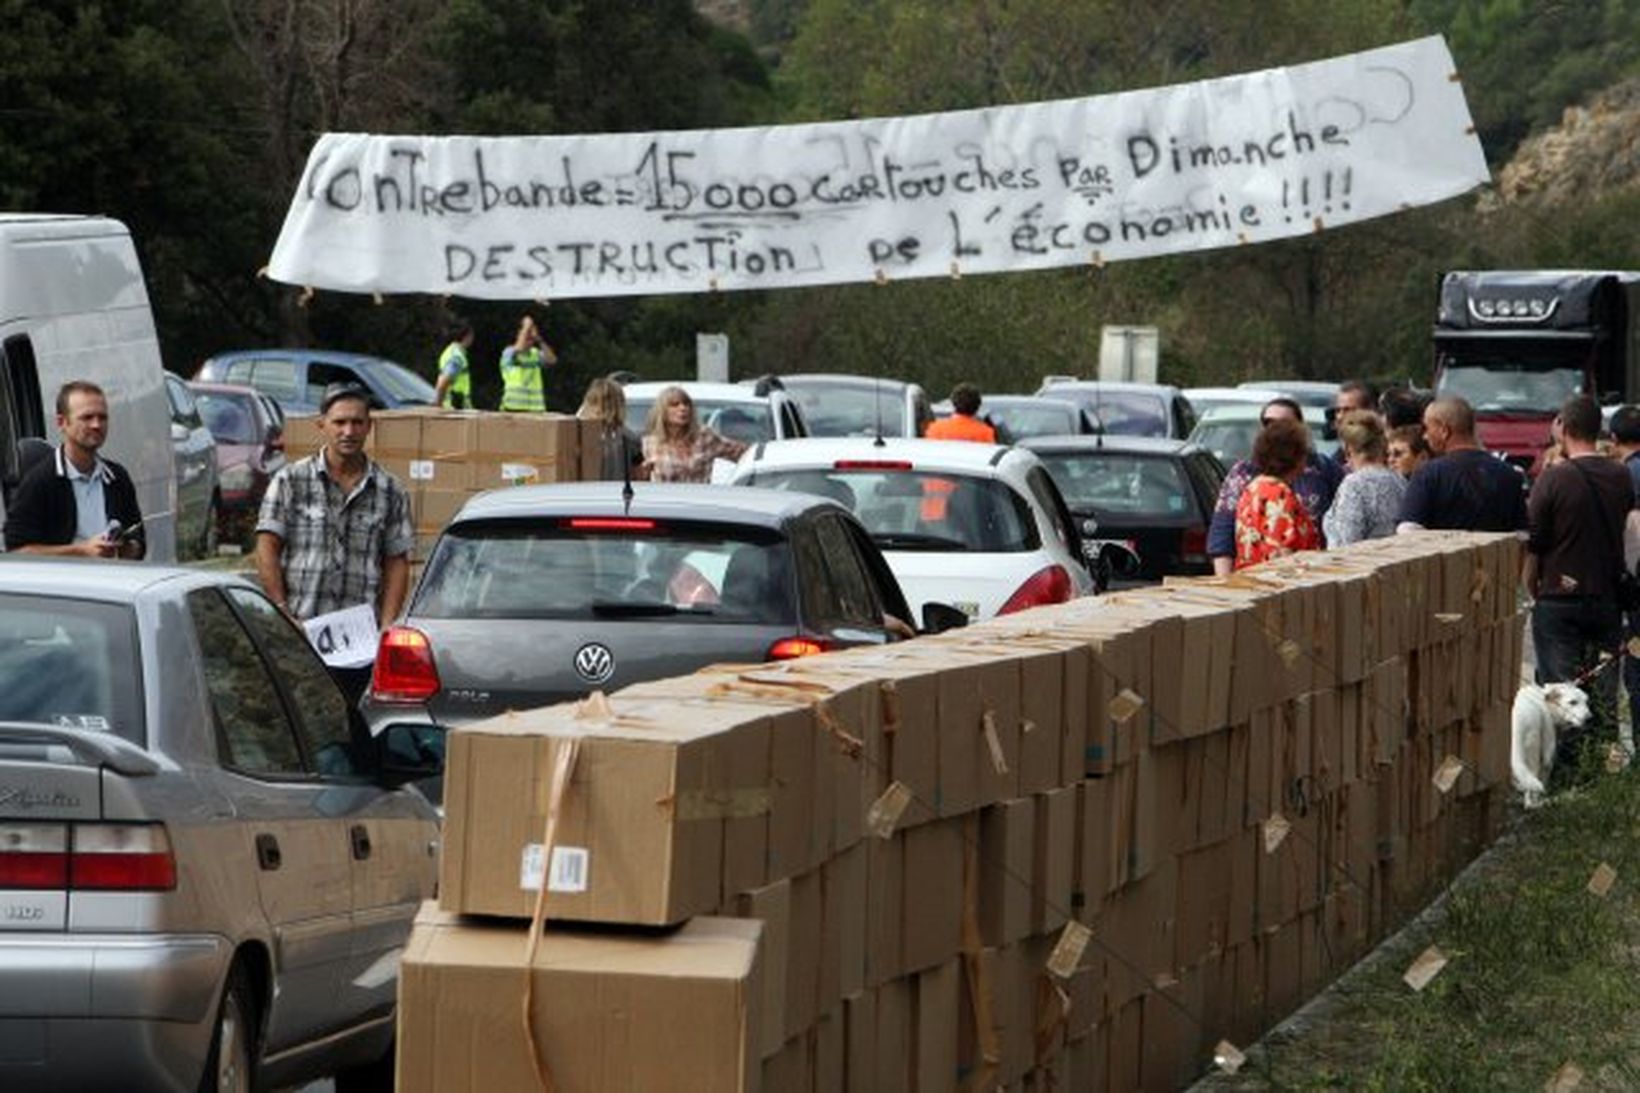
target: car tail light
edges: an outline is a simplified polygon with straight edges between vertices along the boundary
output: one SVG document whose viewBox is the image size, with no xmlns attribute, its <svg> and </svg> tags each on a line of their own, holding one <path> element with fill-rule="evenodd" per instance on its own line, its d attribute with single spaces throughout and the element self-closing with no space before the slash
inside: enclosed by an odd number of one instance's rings
<svg viewBox="0 0 1640 1093">
<path fill-rule="evenodd" d="M 830 643 L 820 639 L 804 637 L 791 637 L 777 640 L 768 650 L 767 659 L 773 661 L 794 659 L 824 652 L 831 648 Z"/>
<path fill-rule="evenodd" d="M 1009 598 L 999 610 L 998 614 L 1007 614 L 1042 605 L 1065 602 L 1073 596 L 1073 586 L 1070 576 L 1063 567 L 1056 564 L 1042 568 L 1026 580 Z"/>
<path fill-rule="evenodd" d="M 441 684 L 429 641 L 425 633 L 410 627 L 396 626 L 383 633 L 373 669 L 370 694 L 373 700 L 388 703 L 415 703 L 427 701 L 439 692 Z"/>
<path fill-rule="evenodd" d="M 0 824 L 0 889 L 66 888 L 68 875 L 67 833 L 65 825 L 22 825 Z"/>
<path fill-rule="evenodd" d="M 112 891 L 167 890 L 176 888 L 176 861 L 164 826 L 153 824 L 122 824 L 86 823 L 70 825 L 30 825 L 0 824 L 0 889 L 66 889 Z"/>
<path fill-rule="evenodd" d="M 876 470 L 909 471 L 913 469 L 911 461 L 897 460 L 839 460 L 834 462 L 834 470 L 845 471 L 869 471 Z"/>
<path fill-rule="evenodd" d="M 566 522 L 568 527 L 573 530 L 612 531 L 652 531 L 656 529 L 656 522 L 651 519 L 611 517 L 612 518 L 571 518 Z"/>
<path fill-rule="evenodd" d="M 1207 528 L 1200 526 L 1194 526 L 1183 530 L 1181 537 L 1181 560 L 1186 563 L 1199 564 L 1207 562 Z"/>
<path fill-rule="evenodd" d="M 153 824 L 81 824 L 73 829 L 73 852 L 70 858 L 70 888 L 85 890 L 167 890 L 176 887 L 176 864 L 167 833 L 162 826 Z"/>
</svg>

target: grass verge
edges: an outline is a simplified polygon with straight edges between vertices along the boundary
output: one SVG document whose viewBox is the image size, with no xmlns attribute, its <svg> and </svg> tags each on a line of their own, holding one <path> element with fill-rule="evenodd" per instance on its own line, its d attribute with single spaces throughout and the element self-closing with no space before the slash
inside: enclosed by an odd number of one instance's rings
<svg viewBox="0 0 1640 1093">
<path fill-rule="evenodd" d="M 1369 1091 L 1622 1090 L 1640 1089 L 1640 866 L 1640 766 L 1621 773 L 1592 772 L 1533 812 L 1517 812 L 1499 842 L 1455 881 L 1447 895 L 1248 1052 L 1248 1060 L 1236 1076 L 1212 1075 L 1197 1087 L 1206 1090 L 1365 1090 Z M 1432 944 L 1450 961 L 1420 993 L 1401 980 L 1407 966 Z M 1605 897 L 1591 893 L 1590 879 L 1602 862 L 1617 875 Z M 1569 1064 L 1583 1075 L 1572 1083 Z"/>
</svg>

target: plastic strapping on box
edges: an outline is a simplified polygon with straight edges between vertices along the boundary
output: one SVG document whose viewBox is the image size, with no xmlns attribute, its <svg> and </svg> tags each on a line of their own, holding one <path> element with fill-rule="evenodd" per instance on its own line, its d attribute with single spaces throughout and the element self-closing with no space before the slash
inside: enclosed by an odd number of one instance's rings
<svg viewBox="0 0 1640 1093">
<path fill-rule="evenodd" d="M 1585 1075 L 1580 1066 L 1568 1060 L 1560 1067 L 1544 1086 L 1545 1093 L 1571 1093 L 1581 1087 Z"/>
<path fill-rule="evenodd" d="M 1403 979 L 1412 990 L 1419 993 L 1434 979 L 1447 964 L 1447 958 L 1436 946 L 1430 946 L 1411 964 L 1403 975 Z"/>
<path fill-rule="evenodd" d="M 998 733 L 994 711 L 987 708 L 983 713 L 981 721 L 982 731 L 995 772 L 999 775 L 1008 775 L 1008 766 Z"/>
<path fill-rule="evenodd" d="M 1617 877 L 1615 869 L 1607 863 L 1603 862 L 1595 870 L 1586 886 L 1588 891 L 1595 896 L 1603 898 L 1608 895 Z"/>
<path fill-rule="evenodd" d="M 893 781 L 868 809 L 865 821 L 866 830 L 877 838 L 886 839 L 891 837 L 901 817 L 913 799 L 913 791 L 902 782 Z"/>
<path fill-rule="evenodd" d="M 1070 997 L 1050 975 L 1040 973 L 1037 978 L 1038 987 L 1037 991 L 1035 1041 L 1035 1063 L 1038 1068 L 1045 1068 L 1049 1065 L 1062 1028 L 1067 1024 L 1071 1006 Z"/>
<path fill-rule="evenodd" d="M 980 880 L 978 815 L 971 813 L 963 817 L 963 875 L 962 954 L 974 1024 L 979 1043 L 980 1060 L 968 1087 L 972 1089 L 992 1088 L 1001 1059 L 1000 1040 L 996 1029 L 994 995 L 990 977 L 990 968 L 983 956 L 984 943 L 979 922 L 978 899 Z"/>
<path fill-rule="evenodd" d="M 901 701 L 897 685 L 894 680 L 883 680 L 879 686 L 879 692 L 884 735 L 891 735 L 897 732 L 902 720 Z"/>
<path fill-rule="evenodd" d="M 535 1034 L 533 1018 L 534 984 L 535 977 L 533 963 L 541 938 L 545 918 L 546 898 L 549 885 L 543 883 L 537 891 L 527 938 L 523 969 L 525 980 L 521 1013 L 526 1040 L 530 1047 L 530 1060 L 540 1089 L 547 1093 L 553 1093 L 555 1086 Z M 551 790 L 544 824 L 542 842 L 544 860 L 550 860 L 555 844 L 557 826 L 564 796 L 579 754 L 580 738 L 569 737 L 558 749 L 550 781 Z"/>
<path fill-rule="evenodd" d="M 768 786 L 730 790 L 691 790 L 682 792 L 674 798 L 665 798 L 656 803 L 661 806 L 672 805 L 672 816 L 682 821 L 749 818 L 768 814 L 771 810 L 773 792 Z"/>
</svg>

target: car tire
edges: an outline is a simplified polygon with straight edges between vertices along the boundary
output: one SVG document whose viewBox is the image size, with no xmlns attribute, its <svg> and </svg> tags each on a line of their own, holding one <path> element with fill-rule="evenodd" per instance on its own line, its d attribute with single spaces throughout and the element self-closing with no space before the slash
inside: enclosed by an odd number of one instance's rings
<svg viewBox="0 0 1640 1093">
<path fill-rule="evenodd" d="M 219 1006 L 211 1043 L 199 1088 L 201 1093 L 249 1093 L 254 1087 L 256 1048 L 256 1002 L 249 978 L 243 967 L 237 961 L 230 970 Z"/>
<path fill-rule="evenodd" d="M 393 1093 L 395 1086 L 395 1065 L 396 1039 L 380 1058 L 369 1063 L 339 1070 L 334 1076 L 335 1093 Z"/>
</svg>

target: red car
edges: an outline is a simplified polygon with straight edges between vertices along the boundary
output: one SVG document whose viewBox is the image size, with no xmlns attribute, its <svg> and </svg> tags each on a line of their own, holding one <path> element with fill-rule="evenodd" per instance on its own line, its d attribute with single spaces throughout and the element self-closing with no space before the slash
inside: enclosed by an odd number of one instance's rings
<svg viewBox="0 0 1640 1093">
<path fill-rule="evenodd" d="M 283 414 L 273 401 L 250 386 L 199 382 L 189 384 L 207 427 L 216 441 L 220 497 L 220 537 L 223 542 L 247 542 L 253 531 L 261 499 L 273 475 L 285 464 Z"/>
</svg>

